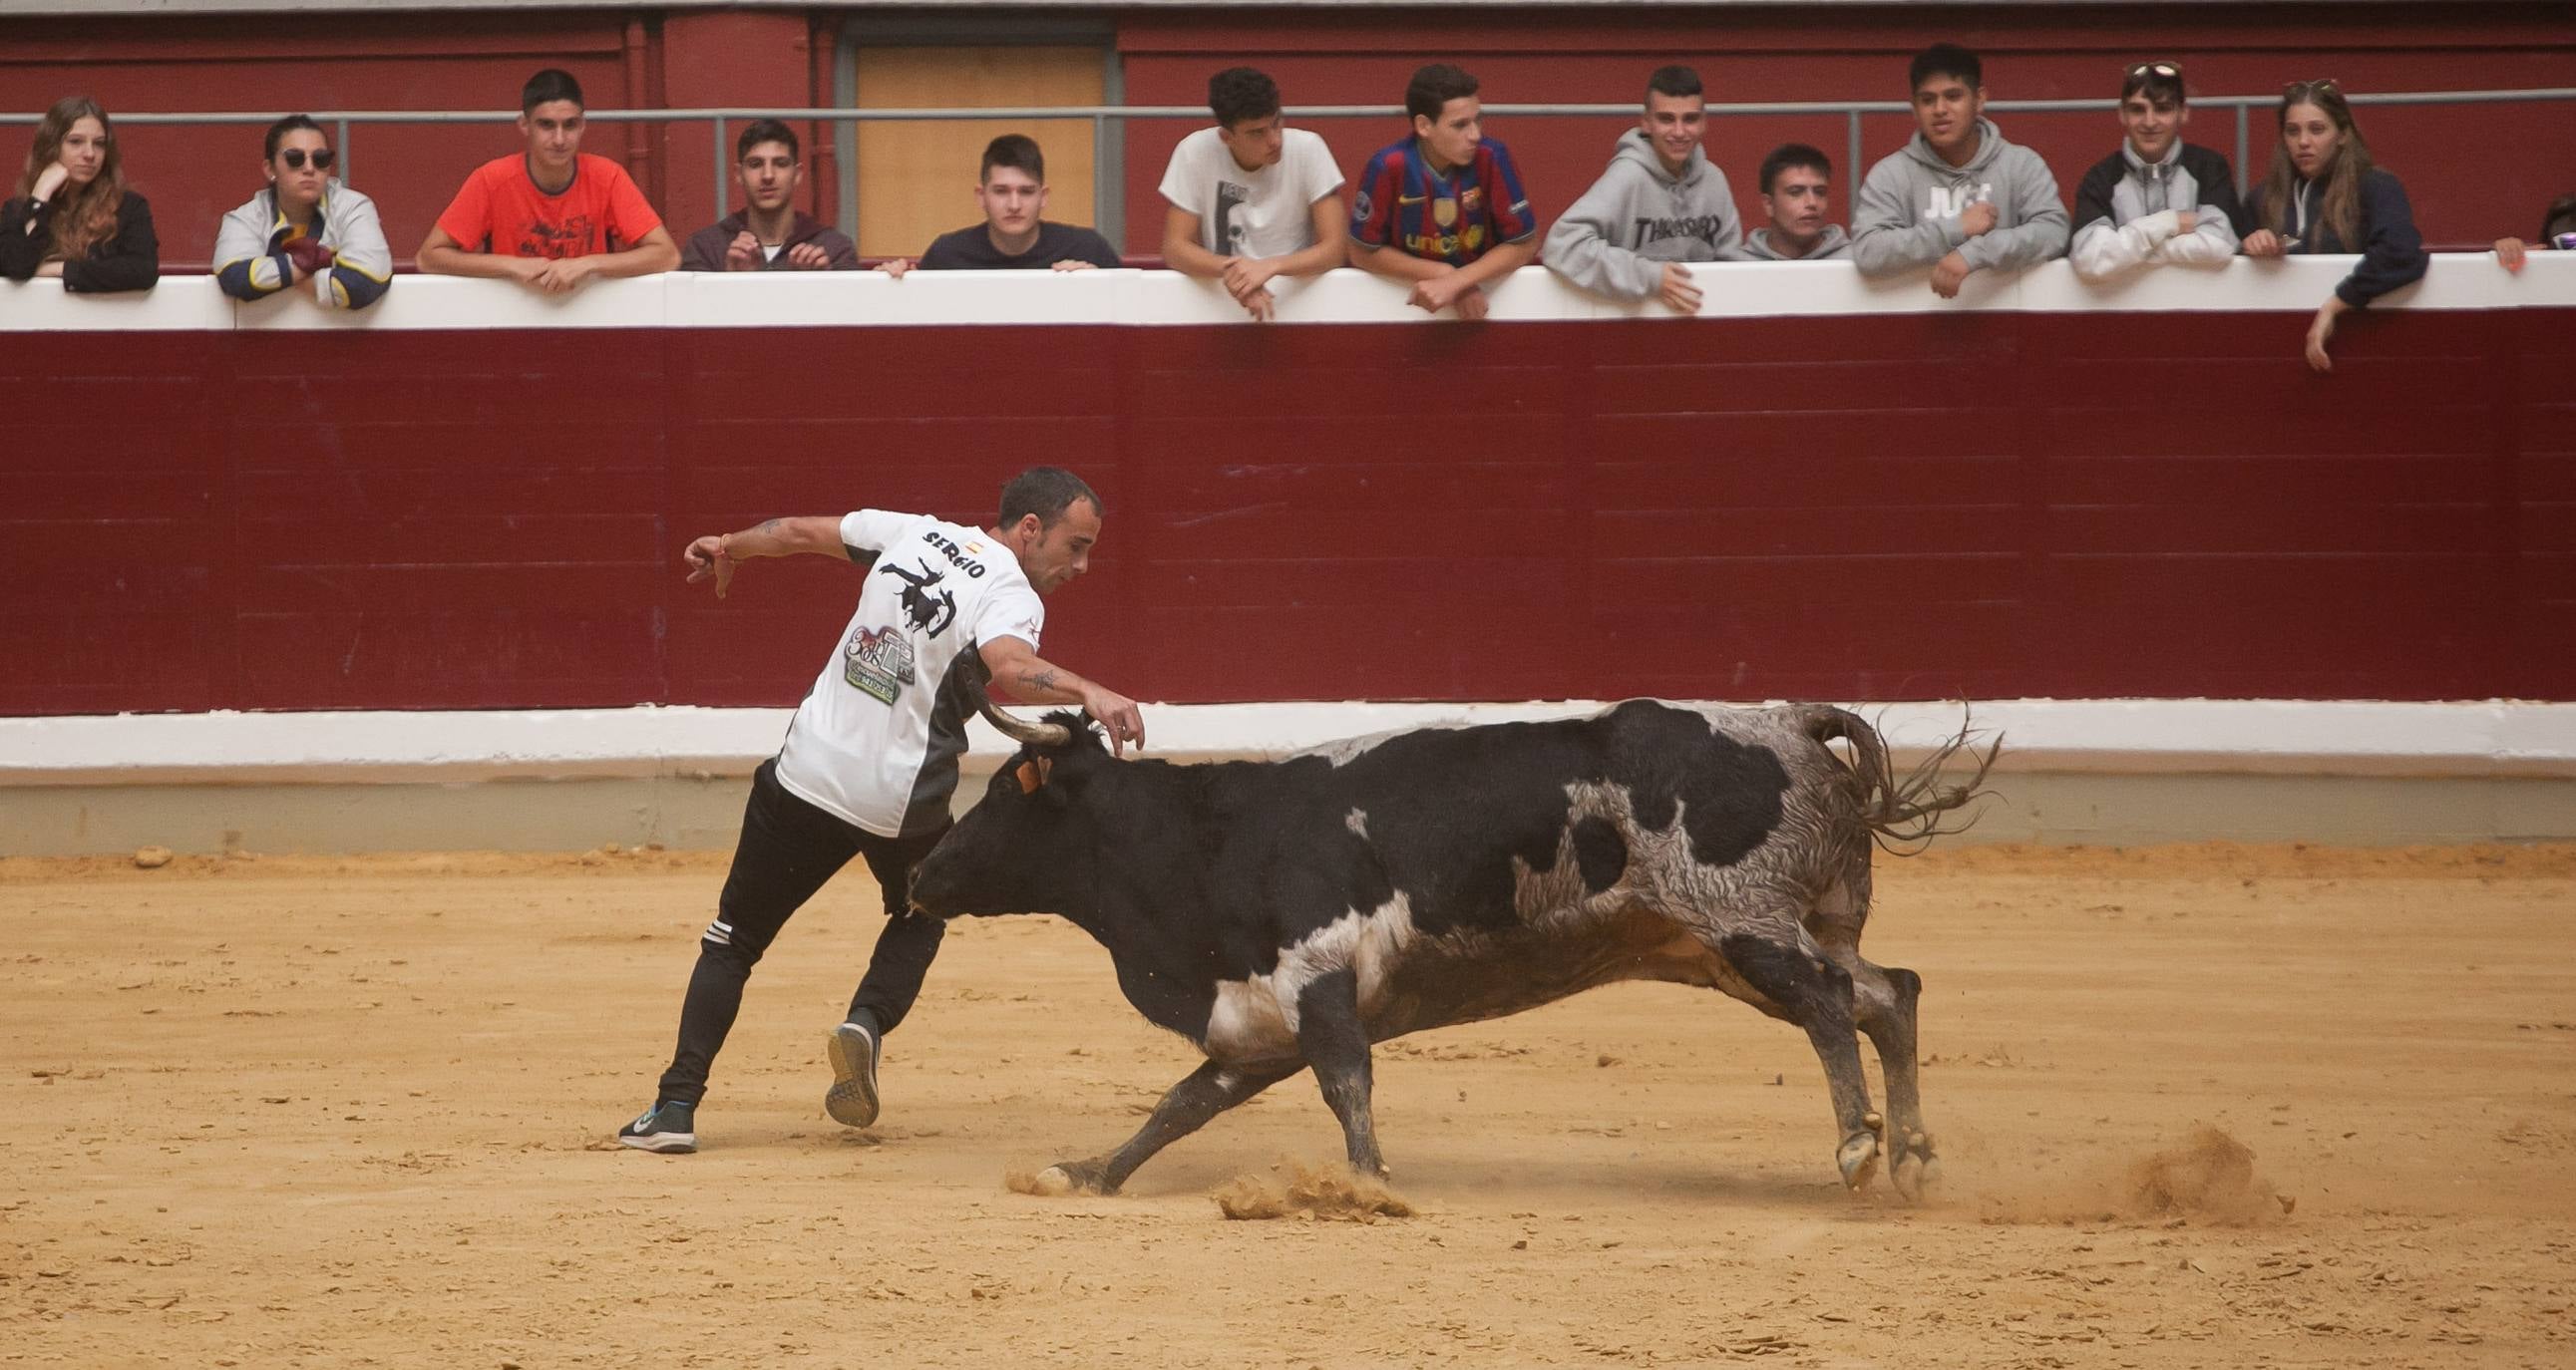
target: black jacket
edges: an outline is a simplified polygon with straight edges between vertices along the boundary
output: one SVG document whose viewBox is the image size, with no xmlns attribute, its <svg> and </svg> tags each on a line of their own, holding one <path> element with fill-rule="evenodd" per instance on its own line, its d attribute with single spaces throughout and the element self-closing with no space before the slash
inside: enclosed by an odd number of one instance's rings
<svg viewBox="0 0 2576 1370">
<path fill-rule="evenodd" d="M 1019 256 L 1005 256 L 993 246 L 985 223 L 979 223 L 939 236 L 922 255 L 917 265 L 924 270 L 972 269 L 1049 269 L 1059 260 L 1080 260 L 1102 269 L 1115 269 L 1124 265 L 1116 249 L 1092 228 L 1041 221 L 1036 244 Z"/>
<path fill-rule="evenodd" d="M 2381 295 L 2421 279 L 2430 264 L 2401 182 L 2394 174 L 2375 166 L 2365 177 L 2360 188 L 2360 245 L 2346 245 L 2318 217 L 2320 187 L 2309 181 L 2297 181 L 2294 192 L 2300 203 L 2287 208 L 2280 233 L 2302 239 L 2290 252 L 2298 254 L 2361 253 L 2362 261 L 2337 287 L 2336 294 L 2352 307 L 2362 308 Z M 2252 227 L 2269 228 L 2261 187 L 2257 187 L 2252 198 Z"/>
<path fill-rule="evenodd" d="M 65 262 L 63 280 L 71 292 L 91 293 L 150 289 L 158 279 L 157 240 L 146 198 L 129 190 L 122 196 L 114 236 L 95 244 L 82 260 Z M 51 219 L 57 207 L 50 203 L 34 212 L 35 230 L 26 232 L 31 202 L 22 196 L 0 205 L 0 277 L 18 281 L 30 280 L 53 246 Z"/>
</svg>

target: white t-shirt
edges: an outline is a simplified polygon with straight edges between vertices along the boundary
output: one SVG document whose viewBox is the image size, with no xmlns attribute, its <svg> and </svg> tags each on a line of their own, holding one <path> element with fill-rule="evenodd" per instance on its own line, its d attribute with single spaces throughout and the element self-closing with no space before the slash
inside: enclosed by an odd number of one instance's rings
<svg viewBox="0 0 2576 1370">
<path fill-rule="evenodd" d="M 1045 612 L 1011 550 L 984 531 L 917 515 L 863 509 L 844 516 L 839 534 L 853 561 L 867 566 L 865 587 L 840 647 L 796 710 L 778 759 L 775 776 L 787 791 L 871 833 L 892 838 L 934 830 L 947 822 L 972 703 L 965 675 L 984 680 L 979 646 L 1006 635 L 1038 645 Z"/>
<path fill-rule="evenodd" d="M 1201 217 L 1200 245 L 1219 255 L 1264 259 L 1288 255 L 1316 244 L 1311 206 L 1344 183 L 1323 138 L 1310 130 L 1286 129 L 1280 162 L 1248 173 L 1237 163 L 1213 126 L 1188 135 L 1176 145 L 1158 191 L 1172 206 Z"/>
</svg>

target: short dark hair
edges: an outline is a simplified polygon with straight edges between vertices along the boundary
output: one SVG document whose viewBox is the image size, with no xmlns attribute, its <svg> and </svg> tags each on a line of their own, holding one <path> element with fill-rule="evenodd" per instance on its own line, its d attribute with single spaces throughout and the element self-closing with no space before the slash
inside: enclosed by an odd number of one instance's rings
<svg viewBox="0 0 2576 1370">
<path fill-rule="evenodd" d="M 1429 117 L 1436 121 L 1445 105 L 1450 101 L 1477 95 L 1480 88 L 1477 78 L 1454 64 L 1435 63 L 1422 66 L 1413 73 L 1406 90 L 1405 105 L 1409 116 Z"/>
<path fill-rule="evenodd" d="M 1099 497 L 1087 483 L 1066 469 L 1040 465 L 1023 471 L 1006 483 L 1001 492 L 998 528 L 1007 532 L 1025 516 L 1035 514 L 1043 529 L 1052 527 L 1064 517 L 1071 504 L 1078 500 L 1091 501 L 1096 511 L 1106 511 Z"/>
<path fill-rule="evenodd" d="M 2546 243 L 2560 233 L 2576 231 L 2576 193 L 2555 199 L 2545 210 L 2541 231 L 2541 241 Z"/>
<path fill-rule="evenodd" d="M 1660 94 L 1670 97 L 1704 95 L 1704 88 L 1700 77 L 1694 69 L 1685 65 L 1673 64 L 1658 68 L 1650 76 L 1647 88 L 1648 95 Z"/>
<path fill-rule="evenodd" d="M 1238 66 L 1218 72 L 1208 80 L 1208 100 L 1211 111 L 1219 125 L 1230 130 L 1238 123 L 1268 118 L 1281 112 L 1279 89 L 1271 76 L 1251 67 Z"/>
<path fill-rule="evenodd" d="M 1909 68 L 1909 93 L 1920 89 L 1928 79 L 1937 76 L 1949 76 L 1957 78 L 1972 89 L 1982 88 L 1982 65 L 1976 54 L 1962 47 L 1947 43 L 1936 43 L 1913 58 Z"/>
<path fill-rule="evenodd" d="M 318 134 L 323 133 L 320 125 L 306 114 L 293 114 L 280 119 L 268 127 L 265 137 L 265 160 L 275 160 L 284 136 L 293 131 L 312 131 Z"/>
<path fill-rule="evenodd" d="M 577 106 L 586 107 L 580 83 L 569 73 L 557 68 L 546 68 L 535 73 L 522 88 L 522 113 L 528 113 L 539 105 L 559 101 L 569 101 Z"/>
<path fill-rule="evenodd" d="M 988 181 L 993 170 L 998 167 L 1023 171 L 1042 186 L 1045 182 L 1044 163 L 1042 151 L 1036 141 L 1026 134 L 1003 134 L 991 140 L 983 152 L 979 168 L 979 183 Z"/>
<path fill-rule="evenodd" d="M 801 156 L 801 144 L 796 134 L 787 124 L 775 119 L 764 118 L 747 125 L 737 140 L 736 158 L 738 162 L 747 157 L 752 148 L 764 142 L 780 142 L 786 144 L 792 162 Z"/>
<path fill-rule="evenodd" d="M 1831 165 L 1825 154 L 1812 146 L 1800 143 L 1789 143 L 1780 146 L 1767 155 L 1760 165 L 1758 175 L 1758 189 L 1764 196 L 1772 193 L 1776 177 L 1783 171 L 1795 168 L 1813 169 L 1830 180 Z"/>
<path fill-rule="evenodd" d="M 2125 71 L 2119 98 L 2123 102 L 2143 91 L 2151 103 L 2170 102 L 2180 106 L 2188 101 L 2180 66 L 2170 61 L 2145 61 L 2132 64 Z"/>
</svg>

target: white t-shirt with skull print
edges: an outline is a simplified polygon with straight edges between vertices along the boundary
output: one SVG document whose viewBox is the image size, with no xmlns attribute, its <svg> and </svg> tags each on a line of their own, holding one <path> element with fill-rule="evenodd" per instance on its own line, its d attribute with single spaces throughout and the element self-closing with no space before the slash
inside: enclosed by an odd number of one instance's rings
<svg viewBox="0 0 2576 1370">
<path fill-rule="evenodd" d="M 844 517 L 839 534 L 853 561 L 866 566 L 865 587 L 838 649 L 795 712 L 778 759 L 775 776 L 787 791 L 871 833 L 894 838 L 934 830 L 947 822 L 972 701 L 967 676 L 982 684 L 985 670 L 977 648 L 1005 635 L 1039 645 L 1044 607 L 1010 549 L 982 530 L 919 515 L 862 509 Z"/>
</svg>

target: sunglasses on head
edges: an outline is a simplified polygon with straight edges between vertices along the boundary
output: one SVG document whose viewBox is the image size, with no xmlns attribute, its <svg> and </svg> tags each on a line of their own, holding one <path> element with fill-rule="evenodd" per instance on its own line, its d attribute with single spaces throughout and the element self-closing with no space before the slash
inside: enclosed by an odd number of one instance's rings
<svg viewBox="0 0 2576 1370">
<path fill-rule="evenodd" d="M 291 148 L 281 152 L 280 157 L 286 167 L 291 170 L 302 170 L 307 162 L 307 154 L 303 149 Z M 334 150 L 324 148 L 310 153 L 311 165 L 318 170 L 327 170 L 333 166 L 335 159 Z"/>
<path fill-rule="evenodd" d="M 2172 80 L 2179 81 L 2182 75 L 2178 66 L 2169 62 L 2140 62 L 2129 67 L 2126 73 L 2127 78 L 2134 79 L 2150 74 Z"/>
<path fill-rule="evenodd" d="M 2309 81 L 2293 81 L 2285 84 L 2284 91 L 2285 96 L 2293 96 L 2310 93 L 2339 92 L 2339 85 L 2333 77 Z"/>
</svg>

